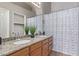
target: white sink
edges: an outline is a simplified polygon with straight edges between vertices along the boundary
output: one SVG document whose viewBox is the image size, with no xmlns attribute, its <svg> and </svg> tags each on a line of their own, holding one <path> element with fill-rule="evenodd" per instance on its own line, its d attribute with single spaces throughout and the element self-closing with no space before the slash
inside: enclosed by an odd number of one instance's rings
<svg viewBox="0 0 79 59">
<path fill-rule="evenodd" d="M 25 44 L 31 42 L 31 40 L 21 40 L 14 42 L 14 44 Z"/>
<path fill-rule="evenodd" d="M 41 36 L 37 36 L 40 37 L 48 37 L 45 35 L 39 35 Z"/>
</svg>

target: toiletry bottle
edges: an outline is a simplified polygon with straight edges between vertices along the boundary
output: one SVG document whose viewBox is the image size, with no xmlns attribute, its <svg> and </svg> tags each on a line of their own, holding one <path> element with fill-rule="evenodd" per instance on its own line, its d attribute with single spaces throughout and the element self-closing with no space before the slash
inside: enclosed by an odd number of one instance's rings
<svg viewBox="0 0 79 59">
<path fill-rule="evenodd" d="M 43 30 L 43 35 L 45 35 L 45 32 Z"/>
</svg>

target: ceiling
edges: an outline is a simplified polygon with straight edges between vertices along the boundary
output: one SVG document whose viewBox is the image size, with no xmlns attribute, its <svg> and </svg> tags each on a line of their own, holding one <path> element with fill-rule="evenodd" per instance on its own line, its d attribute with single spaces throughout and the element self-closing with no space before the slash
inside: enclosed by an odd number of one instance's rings
<svg viewBox="0 0 79 59">
<path fill-rule="evenodd" d="M 44 14 L 47 13 L 51 12 L 51 2 L 42 2 L 41 4 L 41 8 L 36 7 L 30 2 L 10 2 L 12 3 L 20 6 L 26 9 L 36 13 L 36 10 L 41 9 L 42 9 L 42 10 Z"/>
<path fill-rule="evenodd" d="M 21 7 L 22 7 L 30 11 L 35 11 L 31 8 L 33 7 L 29 5 L 25 2 L 10 2 L 12 3 L 20 6 Z"/>
<path fill-rule="evenodd" d="M 11 2 L 20 6 L 33 12 L 36 13 L 36 9 L 39 14 L 40 12 L 38 10 L 42 9 L 42 13 L 45 14 L 50 13 L 52 11 L 53 12 L 61 10 L 70 8 L 77 7 L 79 6 L 79 3 L 77 2 L 41 2 L 41 8 L 38 8 L 34 6 L 31 2 Z"/>
</svg>

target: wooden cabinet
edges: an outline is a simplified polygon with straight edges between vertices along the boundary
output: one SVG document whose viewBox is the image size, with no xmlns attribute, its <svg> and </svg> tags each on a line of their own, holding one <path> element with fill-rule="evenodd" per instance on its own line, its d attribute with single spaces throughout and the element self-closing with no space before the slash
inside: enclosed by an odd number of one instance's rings
<svg viewBox="0 0 79 59">
<path fill-rule="evenodd" d="M 49 56 L 51 54 L 53 46 L 53 42 L 52 38 L 53 37 L 49 38 L 49 43 L 48 43 L 49 45 L 48 50 L 49 48 Z"/>
<path fill-rule="evenodd" d="M 36 42 L 38 43 L 33 44 L 30 46 L 30 50 L 31 52 L 40 47 L 41 47 L 41 42 Z"/>
<path fill-rule="evenodd" d="M 28 56 L 29 54 L 29 48 L 24 48 L 22 49 L 17 51 L 9 55 L 12 56 Z"/>
<path fill-rule="evenodd" d="M 29 56 L 27 55 L 32 56 L 46 56 L 50 55 L 50 54 L 52 51 L 53 45 L 53 41 L 51 36 L 50 38 L 48 38 L 39 42 L 37 42 L 25 48 L 23 48 L 8 55 L 13 56 Z"/>
<path fill-rule="evenodd" d="M 37 42 L 39 43 L 36 43 L 30 46 L 30 56 L 41 56 L 41 51 L 42 53 L 41 46 L 41 42 Z"/>
<path fill-rule="evenodd" d="M 45 56 L 50 55 L 52 51 L 53 45 L 53 40 L 51 36 L 50 38 L 48 38 L 43 41 L 42 42 L 42 55 Z"/>
<path fill-rule="evenodd" d="M 42 41 L 42 45 L 46 44 L 47 42 L 48 44 L 48 39 L 46 39 Z"/>
<path fill-rule="evenodd" d="M 42 41 L 42 54 L 43 56 L 47 56 L 49 54 L 48 47 L 48 39 L 44 39 L 46 40 Z"/>
<path fill-rule="evenodd" d="M 42 54 L 43 56 L 47 56 L 49 54 L 48 47 L 48 43 L 46 43 L 46 44 L 42 46 Z"/>
<path fill-rule="evenodd" d="M 42 52 L 41 47 L 40 47 L 36 49 L 31 52 L 30 51 L 30 56 L 41 56 L 41 50 Z"/>
</svg>

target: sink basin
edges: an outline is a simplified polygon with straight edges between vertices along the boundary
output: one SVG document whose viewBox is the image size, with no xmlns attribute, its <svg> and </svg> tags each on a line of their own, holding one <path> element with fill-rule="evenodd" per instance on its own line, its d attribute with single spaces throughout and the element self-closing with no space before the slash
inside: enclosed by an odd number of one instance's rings
<svg viewBox="0 0 79 59">
<path fill-rule="evenodd" d="M 31 42 L 31 40 L 21 40 L 14 42 L 14 44 L 25 44 Z"/>
<path fill-rule="evenodd" d="M 37 36 L 40 37 L 48 37 L 45 35 L 39 35 L 41 36 Z"/>
</svg>

